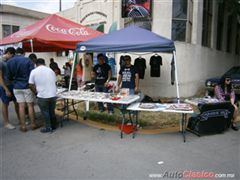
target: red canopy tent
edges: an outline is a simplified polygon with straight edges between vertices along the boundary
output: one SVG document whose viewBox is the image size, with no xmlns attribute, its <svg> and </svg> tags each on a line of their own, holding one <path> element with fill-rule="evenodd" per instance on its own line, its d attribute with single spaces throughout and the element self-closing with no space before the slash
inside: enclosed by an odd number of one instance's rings
<svg viewBox="0 0 240 180">
<path fill-rule="evenodd" d="M 23 43 L 23 47 L 26 52 L 32 52 L 30 51 L 39 52 L 51 52 L 63 50 L 70 49 L 74 50 L 76 48 L 76 44 L 80 42 L 86 41 L 99 36 L 103 35 L 103 33 L 94 30 L 66 19 L 57 15 L 53 14 L 53 15 L 47 17 L 35 23 L 20 30 L 19 31 L 4 38 L 0 42 L 0 46 L 22 42 Z"/>
</svg>

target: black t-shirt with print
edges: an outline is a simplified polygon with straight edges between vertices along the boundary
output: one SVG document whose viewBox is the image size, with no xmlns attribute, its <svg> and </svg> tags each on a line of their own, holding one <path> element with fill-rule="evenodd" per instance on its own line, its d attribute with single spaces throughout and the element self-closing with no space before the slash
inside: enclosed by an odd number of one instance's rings
<svg viewBox="0 0 240 180">
<path fill-rule="evenodd" d="M 137 72 L 134 66 L 132 64 L 130 67 L 122 66 L 119 72 L 120 76 L 121 74 L 122 80 L 122 88 L 126 88 L 133 89 L 135 88 L 135 77 L 137 73 Z"/>
<path fill-rule="evenodd" d="M 151 77 L 160 77 L 160 67 L 162 64 L 162 57 L 160 56 L 155 56 L 155 55 L 151 57 L 150 60 L 150 64 L 151 68 L 150 73 Z"/>
<path fill-rule="evenodd" d="M 135 58 L 134 65 L 135 67 L 138 72 L 139 76 L 140 79 L 144 79 L 145 72 L 146 66 L 146 60 L 143 58 L 137 58 L 136 60 Z"/>
<path fill-rule="evenodd" d="M 99 64 L 95 65 L 93 69 L 93 73 L 94 71 L 96 76 L 95 79 L 95 84 L 98 85 L 105 85 L 103 84 L 107 81 L 108 77 L 108 73 L 110 69 L 111 71 L 111 67 L 107 64 L 105 63 L 101 65 Z"/>
</svg>

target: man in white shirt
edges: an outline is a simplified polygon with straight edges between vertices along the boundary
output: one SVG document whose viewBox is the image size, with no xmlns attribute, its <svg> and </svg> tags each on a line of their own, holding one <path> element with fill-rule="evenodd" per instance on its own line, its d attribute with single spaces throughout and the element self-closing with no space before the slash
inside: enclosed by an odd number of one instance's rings
<svg viewBox="0 0 240 180">
<path fill-rule="evenodd" d="M 56 85 L 56 76 L 54 72 L 49 67 L 45 66 L 45 60 L 41 58 L 37 59 L 36 64 L 37 67 L 33 70 L 31 72 L 29 80 L 29 84 L 30 88 L 37 96 L 38 105 L 39 105 L 41 112 L 45 120 L 45 127 L 41 129 L 41 132 L 44 133 L 51 132 L 56 129 L 56 124 L 57 126 L 55 113 L 56 101 L 56 90 L 57 92 Z"/>
</svg>

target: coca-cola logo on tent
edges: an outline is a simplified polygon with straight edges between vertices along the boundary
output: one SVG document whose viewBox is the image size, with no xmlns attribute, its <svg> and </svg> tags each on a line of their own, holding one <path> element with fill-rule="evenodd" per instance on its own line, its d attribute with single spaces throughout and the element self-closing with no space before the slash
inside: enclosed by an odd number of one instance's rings
<svg viewBox="0 0 240 180">
<path fill-rule="evenodd" d="M 65 34 L 69 34 L 73 36 L 85 36 L 89 35 L 89 32 L 85 29 L 87 28 L 81 27 L 83 28 L 70 28 L 68 29 L 57 27 L 51 24 L 48 24 L 45 26 L 48 31 L 54 33 Z"/>
</svg>

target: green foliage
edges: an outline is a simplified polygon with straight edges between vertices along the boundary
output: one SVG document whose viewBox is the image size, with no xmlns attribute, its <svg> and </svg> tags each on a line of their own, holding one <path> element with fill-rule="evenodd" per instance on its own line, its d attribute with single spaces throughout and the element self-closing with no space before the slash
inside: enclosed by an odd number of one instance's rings
<svg viewBox="0 0 240 180">
<path fill-rule="evenodd" d="M 101 113 L 97 111 L 92 111 L 92 110 L 87 113 L 87 118 L 94 121 L 101 122 L 107 124 L 115 125 L 121 122 L 120 120 L 120 116 L 115 113 L 114 115 L 110 115 L 106 113 Z M 78 115 L 82 117 L 84 116 L 84 112 L 80 110 L 78 110 Z"/>
<path fill-rule="evenodd" d="M 162 128 L 167 127 L 174 127 L 178 125 L 180 116 L 178 114 L 168 113 L 160 113 L 162 112 L 156 113 L 144 112 L 140 112 L 138 117 L 139 119 L 139 126 L 143 128 L 150 129 Z M 102 112 L 98 112 L 98 108 L 96 103 L 90 103 L 90 109 L 91 109 L 87 114 L 87 118 L 90 120 L 98 122 L 115 126 L 119 124 L 121 124 L 122 116 L 122 115 L 119 109 L 117 108 L 114 109 L 114 115 L 110 115 L 106 112 L 108 111 Z M 79 117 L 84 117 L 84 104 L 80 104 L 77 109 L 77 110 Z M 129 115 L 128 112 L 125 116 L 126 120 L 125 122 L 129 119 Z"/>
</svg>

